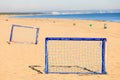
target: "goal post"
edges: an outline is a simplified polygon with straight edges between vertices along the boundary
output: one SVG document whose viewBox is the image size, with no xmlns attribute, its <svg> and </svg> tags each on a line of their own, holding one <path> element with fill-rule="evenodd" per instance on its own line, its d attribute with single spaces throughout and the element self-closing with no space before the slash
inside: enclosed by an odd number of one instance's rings
<svg viewBox="0 0 120 80">
<path fill-rule="evenodd" d="M 105 58 L 106 56 L 105 57 L 106 38 L 63 38 L 53 37 L 49 37 L 45 39 L 45 73 L 48 74 L 106 74 Z"/>
<path fill-rule="evenodd" d="M 34 44 L 38 44 L 38 40 L 39 28 L 30 27 L 28 26 L 16 25 L 12 25 L 10 36 L 9 42 L 10 41 L 11 42 L 24 43 Z"/>
</svg>

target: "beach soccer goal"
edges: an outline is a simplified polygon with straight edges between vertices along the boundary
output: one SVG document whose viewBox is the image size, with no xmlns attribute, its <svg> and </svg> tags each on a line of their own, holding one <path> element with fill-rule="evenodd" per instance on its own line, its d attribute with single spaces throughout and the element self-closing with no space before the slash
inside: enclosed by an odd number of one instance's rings
<svg viewBox="0 0 120 80">
<path fill-rule="evenodd" d="M 12 25 L 10 37 L 10 41 L 9 39 L 10 42 L 23 43 L 36 44 L 38 43 L 38 38 L 39 28 L 30 27 L 28 26 L 16 25 Z"/>
<path fill-rule="evenodd" d="M 48 74 L 80 74 L 106 74 L 105 59 L 105 50 L 106 38 L 56 38 L 48 37 L 50 38 L 46 38 L 45 43 L 45 73 Z"/>
</svg>

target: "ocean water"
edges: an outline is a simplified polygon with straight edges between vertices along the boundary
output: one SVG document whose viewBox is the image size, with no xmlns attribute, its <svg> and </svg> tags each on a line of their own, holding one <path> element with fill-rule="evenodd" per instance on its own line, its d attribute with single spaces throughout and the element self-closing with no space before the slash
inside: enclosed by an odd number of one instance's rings
<svg viewBox="0 0 120 80">
<path fill-rule="evenodd" d="M 33 15 L 35 14 L 30 15 L 18 16 L 14 16 L 17 18 L 50 18 L 65 19 L 73 19 L 88 20 L 96 20 L 109 21 L 116 22 L 120 22 L 120 13 L 86 13 L 88 14 L 84 13 L 86 14 L 76 13 L 64 13 L 52 12 L 54 13 L 42 14 L 37 14 Z"/>
</svg>

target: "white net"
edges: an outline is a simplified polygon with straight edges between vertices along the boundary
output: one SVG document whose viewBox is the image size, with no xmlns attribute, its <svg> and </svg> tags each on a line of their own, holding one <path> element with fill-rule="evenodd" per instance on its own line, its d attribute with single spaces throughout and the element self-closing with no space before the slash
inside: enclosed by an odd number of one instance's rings
<svg viewBox="0 0 120 80">
<path fill-rule="evenodd" d="M 84 73 L 96 73 L 94 72 L 99 73 L 103 70 L 101 70 L 102 64 L 102 41 L 80 41 L 64 40 L 51 40 L 49 41 L 48 42 L 48 70 L 49 72 L 66 73 L 79 73 L 77 72 Z"/>
<path fill-rule="evenodd" d="M 13 42 L 24 43 L 33 43 L 34 44 L 36 40 L 36 29 L 34 28 L 20 27 L 16 27 L 15 25 L 13 29 L 12 40 Z"/>
</svg>

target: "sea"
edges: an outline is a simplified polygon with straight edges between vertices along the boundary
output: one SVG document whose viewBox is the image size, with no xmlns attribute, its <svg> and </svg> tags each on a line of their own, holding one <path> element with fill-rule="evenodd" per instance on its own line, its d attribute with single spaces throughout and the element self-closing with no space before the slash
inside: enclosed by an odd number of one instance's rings
<svg viewBox="0 0 120 80">
<path fill-rule="evenodd" d="M 67 11 L 69 12 L 65 11 L 54 11 L 50 12 L 37 13 L 33 14 L 35 13 L 28 15 L 14 16 L 16 18 L 50 18 L 65 19 L 71 19 L 86 20 L 96 20 L 105 21 L 116 22 L 120 22 L 120 11 L 114 12 L 115 11 L 111 12 L 107 11 L 106 12 L 104 11 L 102 12 L 98 11 L 94 12 L 96 11 L 92 11 L 86 12 L 88 11 L 84 12 L 86 11 Z"/>
</svg>

